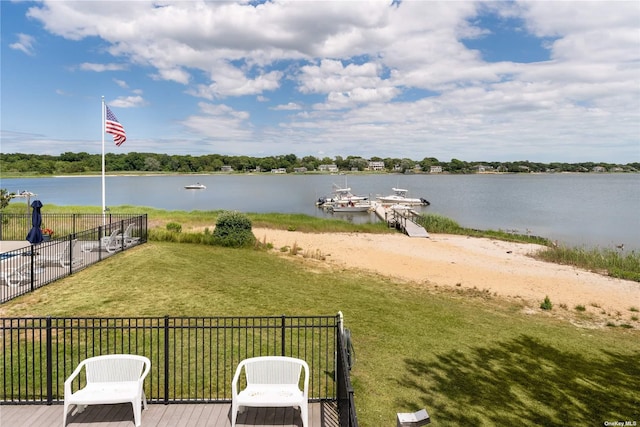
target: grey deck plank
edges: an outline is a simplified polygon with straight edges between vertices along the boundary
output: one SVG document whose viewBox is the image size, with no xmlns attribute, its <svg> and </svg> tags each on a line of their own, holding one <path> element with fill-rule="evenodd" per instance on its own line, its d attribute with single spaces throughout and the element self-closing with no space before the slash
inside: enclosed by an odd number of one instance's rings
<svg viewBox="0 0 640 427">
<path fill-rule="evenodd" d="M 194 404 L 149 404 L 147 410 L 142 412 L 142 426 L 166 427 L 187 426 L 230 427 L 230 403 L 196 403 Z M 63 405 L 0 405 L 0 427 L 59 427 L 62 423 Z M 130 404 L 88 406 L 82 414 L 76 414 L 75 408 L 71 409 L 67 418 L 67 427 L 134 427 L 133 412 Z M 249 408 L 238 416 L 237 427 L 256 427 L 302 427 L 298 409 L 288 408 Z M 309 414 L 309 427 L 338 427 L 335 402 L 310 403 Z"/>
</svg>

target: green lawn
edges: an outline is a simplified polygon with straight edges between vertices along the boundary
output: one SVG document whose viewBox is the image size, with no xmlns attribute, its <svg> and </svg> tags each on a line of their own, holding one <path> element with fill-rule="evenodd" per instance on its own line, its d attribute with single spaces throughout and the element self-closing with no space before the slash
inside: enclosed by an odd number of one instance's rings
<svg viewBox="0 0 640 427">
<path fill-rule="evenodd" d="M 292 315 L 344 313 L 346 325 L 352 330 L 357 360 L 352 372 L 359 421 L 362 427 L 395 426 L 396 413 L 427 409 L 435 426 L 577 425 L 601 426 L 605 421 L 634 420 L 640 422 L 640 394 L 637 387 L 640 376 L 640 331 L 632 328 L 583 329 L 543 313 L 524 314 L 520 306 L 480 293 L 449 292 L 393 282 L 383 278 L 342 270 L 332 270 L 322 261 L 282 255 L 278 250 L 228 249 L 204 245 L 150 242 L 2 306 L 3 316 L 49 315 L 58 316 L 84 315 L 109 316 L 183 315 L 200 316 L 235 315 Z"/>
</svg>

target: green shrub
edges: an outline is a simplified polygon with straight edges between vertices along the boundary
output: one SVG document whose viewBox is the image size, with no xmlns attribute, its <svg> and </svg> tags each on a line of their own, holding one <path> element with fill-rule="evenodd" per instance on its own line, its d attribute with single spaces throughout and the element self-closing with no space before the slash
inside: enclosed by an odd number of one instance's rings
<svg viewBox="0 0 640 427">
<path fill-rule="evenodd" d="M 249 247 L 255 244 L 256 239 L 252 232 L 252 225 L 251 221 L 246 215 L 239 212 L 231 211 L 225 211 L 218 216 L 215 228 L 213 232 L 213 243 L 225 247 Z"/>
<path fill-rule="evenodd" d="M 553 305 L 552 304 L 548 296 L 547 295 L 542 303 L 541 302 L 540 308 L 544 310 L 551 310 Z"/>
<path fill-rule="evenodd" d="M 179 233 L 182 231 L 182 227 L 181 224 L 174 222 L 170 222 L 166 224 L 166 229 L 169 231 L 171 231 Z"/>
</svg>

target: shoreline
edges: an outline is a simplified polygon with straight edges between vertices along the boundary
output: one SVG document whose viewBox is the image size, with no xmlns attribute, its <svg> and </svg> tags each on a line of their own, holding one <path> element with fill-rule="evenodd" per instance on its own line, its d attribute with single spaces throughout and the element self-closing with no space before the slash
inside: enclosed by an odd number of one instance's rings
<svg viewBox="0 0 640 427">
<path fill-rule="evenodd" d="M 315 267 L 323 265 L 329 269 L 355 269 L 429 289 L 464 290 L 480 291 L 492 296 L 524 304 L 524 311 L 531 314 L 546 313 L 568 318 L 575 322 L 594 322 L 602 326 L 609 322 L 631 325 L 640 330 L 640 320 L 636 320 L 640 315 L 636 310 L 640 310 L 640 283 L 606 276 L 569 266 L 536 260 L 529 255 L 544 247 L 539 245 L 507 242 L 493 239 L 430 233 L 430 238 L 411 238 L 403 234 L 329 233 L 309 233 L 261 228 L 253 228 L 257 240 L 272 244 L 275 251 L 286 255 L 291 253 L 281 249 L 296 246 L 300 257 L 311 261 Z M 540 309 L 540 305 L 547 295 L 553 304 L 551 312 Z"/>
</svg>

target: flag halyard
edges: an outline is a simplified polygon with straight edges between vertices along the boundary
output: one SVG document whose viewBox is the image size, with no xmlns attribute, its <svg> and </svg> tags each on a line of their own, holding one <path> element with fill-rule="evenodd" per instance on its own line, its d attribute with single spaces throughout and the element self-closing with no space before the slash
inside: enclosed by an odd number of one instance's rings
<svg viewBox="0 0 640 427">
<path fill-rule="evenodd" d="M 113 135 L 113 139 L 116 146 L 119 146 L 126 141 L 126 134 L 124 128 L 115 115 L 109 108 L 105 103 L 106 112 L 105 131 L 108 133 Z"/>
</svg>

